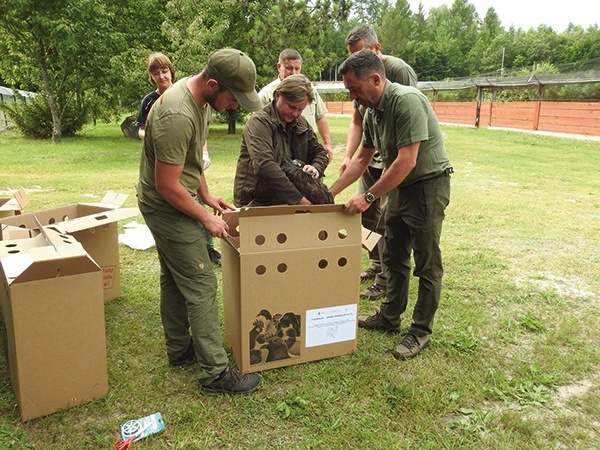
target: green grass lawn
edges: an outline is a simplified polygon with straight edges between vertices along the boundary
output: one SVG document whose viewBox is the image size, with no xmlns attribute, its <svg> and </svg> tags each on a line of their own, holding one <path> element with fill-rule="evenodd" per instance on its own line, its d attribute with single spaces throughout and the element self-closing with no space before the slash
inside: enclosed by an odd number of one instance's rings
<svg viewBox="0 0 600 450">
<path fill-rule="evenodd" d="M 110 394 L 104 398 L 25 423 L 20 421 L 3 354 L 0 358 L 0 449 L 110 449 L 119 435 L 119 423 L 161 411 L 167 430 L 133 444 L 134 449 L 478 449 L 600 448 L 600 251 L 600 143 L 504 131 L 443 127 L 448 152 L 456 171 L 442 239 L 445 268 L 444 288 L 430 347 L 413 360 L 401 362 L 386 355 L 400 337 L 359 330 L 357 351 L 351 355 L 262 372 L 263 388 L 248 397 L 207 397 L 201 393 L 192 368 L 173 370 L 167 364 L 158 306 L 158 263 L 155 250 L 137 251 L 120 245 L 123 296 L 105 305 Z M 131 194 L 124 206 L 135 206 L 135 190 L 141 142 L 124 139 L 117 124 L 86 127 L 82 136 L 66 139 L 59 146 L 0 133 L 0 198 L 23 186 L 31 199 L 27 212 L 86 201 L 99 201 L 107 190 Z M 211 192 L 232 201 L 232 183 L 241 135 L 227 135 L 225 126 L 212 126 L 208 144 L 213 164 L 206 173 Z M 329 185 L 337 178 L 349 119 L 333 117 L 329 119 L 336 155 L 325 180 Z M 371 313 L 379 303 L 360 300 L 359 313 Z M 357 190 L 354 185 L 335 199 L 341 203 Z M 403 321 L 403 332 L 411 320 L 408 313 Z M 411 287 L 411 301 L 416 293 L 416 281 Z"/>
</svg>

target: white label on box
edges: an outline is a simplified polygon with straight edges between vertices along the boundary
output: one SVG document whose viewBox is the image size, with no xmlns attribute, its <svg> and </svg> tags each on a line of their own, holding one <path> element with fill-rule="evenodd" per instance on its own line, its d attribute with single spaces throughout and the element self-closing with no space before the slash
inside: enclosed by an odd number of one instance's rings
<svg viewBox="0 0 600 450">
<path fill-rule="evenodd" d="M 340 306 L 309 310 L 306 311 L 306 335 L 305 348 L 341 342 L 356 339 L 357 309 L 357 304 L 349 304 Z"/>
</svg>

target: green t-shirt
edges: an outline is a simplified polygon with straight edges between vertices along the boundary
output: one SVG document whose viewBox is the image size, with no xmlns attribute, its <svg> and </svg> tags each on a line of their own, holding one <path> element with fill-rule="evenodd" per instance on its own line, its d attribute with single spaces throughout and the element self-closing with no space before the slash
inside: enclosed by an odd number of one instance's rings
<svg viewBox="0 0 600 450">
<path fill-rule="evenodd" d="M 175 210 L 155 189 L 155 160 L 171 164 L 184 166 L 180 181 L 193 198 L 197 198 L 197 191 L 199 187 L 203 168 L 202 149 L 207 139 L 210 114 L 210 106 L 203 107 L 198 105 L 186 83 L 189 77 L 178 81 L 155 102 L 148 116 L 139 173 L 139 181 L 136 185 L 139 201 L 161 211 L 170 212 Z"/>
<path fill-rule="evenodd" d="M 416 142 L 421 142 L 418 154 L 416 165 L 399 186 L 405 186 L 420 180 L 434 177 L 451 166 L 444 146 L 443 137 L 438 121 L 426 96 L 421 93 L 418 89 L 401 85 L 387 81 L 381 98 L 376 108 L 370 108 L 366 111 L 363 126 L 363 140 L 362 145 L 366 148 L 377 148 L 382 156 L 384 167 L 388 168 L 394 162 L 400 149 Z"/>
</svg>

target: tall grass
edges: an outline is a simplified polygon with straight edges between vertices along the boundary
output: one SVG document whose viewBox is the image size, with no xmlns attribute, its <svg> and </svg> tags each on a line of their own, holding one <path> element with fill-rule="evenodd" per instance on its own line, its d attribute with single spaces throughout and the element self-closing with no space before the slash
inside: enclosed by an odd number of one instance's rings
<svg viewBox="0 0 600 450">
<path fill-rule="evenodd" d="M 442 238 L 445 267 L 443 294 L 430 347 L 415 359 L 401 363 L 388 355 L 399 337 L 359 330 L 357 351 L 351 355 L 263 372 L 264 386 L 249 397 L 203 397 L 191 369 L 168 369 L 158 309 L 158 261 L 154 250 L 137 251 L 121 246 L 123 296 L 105 305 L 110 389 L 108 397 L 25 423 L 20 422 L 4 361 L 0 355 L 0 448 L 31 449 L 110 449 L 122 422 L 161 410 L 167 430 L 132 445 L 140 449 L 244 449 L 248 448 L 321 449 L 480 449 L 599 448 L 600 318 L 600 176 L 600 143 L 500 131 L 443 127 L 447 148 L 456 172 Z M 136 205 L 134 191 L 141 143 L 124 139 L 117 125 L 88 126 L 83 136 L 64 140 L 60 146 L 0 134 L 0 191 L 25 187 L 32 201 L 28 211 L 101 198 L 107 190 L 130 193 L 126 206 Z M 212 127 L 208 145 L 213 163 L 207 173 L 210 190 L 230 200 L 240 135 L 227 135 L 225 126 Z M 330 122 L 336 154 L 325 180 L 331 184 L 337 176 L 349 120 L 331 117 Z M 360 301 L 360 313 L 370 313 L 379 303 Z M 340 203 L 357 191 L 355 185 L 337 197 Z M 411 304 L 402 325 L 404 330 L 410 322 Z M 311 296 L 310 280 L 306 280 L 305 291 Z M 413 282 L 411 300 L 417 291 Z"/>
</svg>

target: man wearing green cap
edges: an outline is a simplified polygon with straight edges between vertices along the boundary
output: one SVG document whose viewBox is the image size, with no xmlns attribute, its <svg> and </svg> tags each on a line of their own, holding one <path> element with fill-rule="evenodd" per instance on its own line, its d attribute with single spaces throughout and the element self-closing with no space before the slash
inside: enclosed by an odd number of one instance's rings
<svg viewBox="0 0 600 450">
<path fill-rule="evenodd" d="M 205 230 L 215 237 L 227 237 L 228 225 L 219 216 L 225 210 L 234 208 L 220 197 L 210 194 L 203 172 L 202 149 L 207 139 L 210 108 L 220 111 L 240 106 L 249 111 L 260 110 L 261 104 L 255 89 L 256 71 L 253 61 L 243 52 L 233 49 L 222 49 L 211 55 L 202 73 L 178 81 L 155 102 L 148 116 L 139 173 L 139 181 L 136 185 L 140 210 L 155 239 L 160 265 L 160 309 L 170 367 L 178 367 L 198 362 L 198 378 L 205 393 L 248 394 L 260 387 L 261 379 L 256 374 L 244 375 L 229 367 L 227 355 L 222 344 L 216 296 L 217 280 L 207 251 Z M 213 209 L 214 214 L 208 211 L 200 202 Z"/>
</svg>

